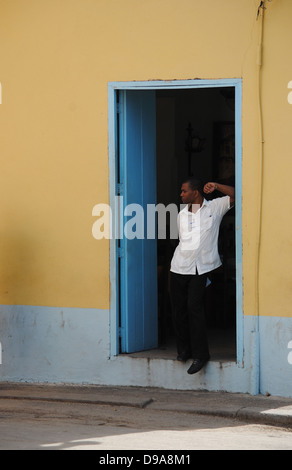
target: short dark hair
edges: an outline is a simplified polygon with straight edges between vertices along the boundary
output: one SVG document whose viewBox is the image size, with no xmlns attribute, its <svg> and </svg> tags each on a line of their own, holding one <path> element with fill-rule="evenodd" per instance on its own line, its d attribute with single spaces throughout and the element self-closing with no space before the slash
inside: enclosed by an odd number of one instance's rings
<svg viewBox="0 0 292 470">
<path fill-rule="evenodd" d="M 201 195 L 203 195 L 203 183 L 199 178 L 191 177 L 187 177 L 184 181 L 183 179 L 183 183 L 188 183 L 190 187 L 193 191 L 196 190 L 198 190 Z"/>
</svg>

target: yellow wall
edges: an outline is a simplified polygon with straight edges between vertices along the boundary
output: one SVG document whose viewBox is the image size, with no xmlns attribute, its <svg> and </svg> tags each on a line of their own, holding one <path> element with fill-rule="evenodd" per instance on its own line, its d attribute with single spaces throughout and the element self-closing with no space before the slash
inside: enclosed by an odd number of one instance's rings
<svg viewBox="0 0 292 470">
<path fill-rule="evenodd" d="M 261 312 L 266 315 L 292 316 L 292 223 L 291 219 L 292 207 L 291 188 L 292 158 L 292 106 L 288 102 L 288 84 L 292 76 L 291 52 L 292 38 L 292 33 L 290 21 L 292 17 L 292 3 L 284 0 L 277 0 L 267 6 L 265 17 L 264 40 L 263 77 L 264 149 L 263 227 L 261 259 Z"/>
<path fill-rule="evenodd" d="M 257 92 L 257 50 L 259 27 L 256 17 L 259 0 L 99 0 L 0 0 L 0 81 L 4 90 L 0 110 L 0 150 L 1 160 L 0 183 L 0 304 L 9 304 L 109 308 L 109 243 L 97 241 L 91 235 L 93 205 L 108 201 L 108 147 L 107 82 L 112 81 L 190 79 L 243 78 L 243 230 L 244 314 L 255 314 L 255 274 L 258 209 L 259 147 Z M 292 312 L 291 265 L 291 183 L 291 132 L 292 106 L 287 103 L 287 84 L 292 78 L 290 55 L 292 2 L 281 0 L 267 2 L 264 33 L 263 102 L 265 140 L 264 165 L 263 224 L 260 279 L 261 295 L 260 310 L 261 314 L 290 316 Z"/>
</svg>

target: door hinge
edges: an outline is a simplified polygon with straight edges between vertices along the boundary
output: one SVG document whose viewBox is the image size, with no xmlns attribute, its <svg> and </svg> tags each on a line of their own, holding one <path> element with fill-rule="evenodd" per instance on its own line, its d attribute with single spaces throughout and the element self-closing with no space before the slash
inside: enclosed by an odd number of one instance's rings
<svg viewBox="0 0 292 470">
<path fill-rule="evenodd" d="M 117 195 L 123 195 L 123 189 L 124 191 L 123 184 L 124 183 L 118 183 L 117 186 Z"/>
<path fill-rule="evenodd" d="M 118 247 L 118 257 L 121 258 L 124 256 L 124 247 Z"/>
</svg>

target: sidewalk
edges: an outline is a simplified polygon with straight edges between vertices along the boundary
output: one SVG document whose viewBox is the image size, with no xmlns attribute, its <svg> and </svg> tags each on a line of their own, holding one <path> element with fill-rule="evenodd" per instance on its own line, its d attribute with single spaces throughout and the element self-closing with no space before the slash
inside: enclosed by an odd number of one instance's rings
<svg viewBox="0 0 292 470">
<path fill-rule="evenodd" d="M 234 394 L 222 392 L 190 391 L 177 391 L 153 388 L 125 387 L 113 387 L 105 386 L 37 384 L 7 383 L 0 383 L 0 413 L 8 412 L 13 402 L 17 401 L 25 401 L 27 410 L 30 403 L 38 403 L 46 414 L 46 404 L 51 403 L 68 403 L 132 407 L 164 411 L 171 411 L 229 418 L 241 420 L 253 423 L 287 427 L 292 429 L 292 399 L 269 396 L 252 396 L 244 394 Z M 22 408 L 14 408 L 13 413 L 22 412 Z M 49 417 L 50 408 L 47 411 Z"/>
</svg>

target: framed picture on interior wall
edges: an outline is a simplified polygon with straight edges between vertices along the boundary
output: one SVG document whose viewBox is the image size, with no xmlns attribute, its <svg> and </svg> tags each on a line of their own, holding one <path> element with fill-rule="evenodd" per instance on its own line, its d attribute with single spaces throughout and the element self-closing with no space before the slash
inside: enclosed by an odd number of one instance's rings
<svg viewBox="0 0 292 470">
<path fill-rule="evenodd" d="M 235 185 L 235 122 L 214 122 L 213 139 L 213 179 L 224 184 Z"/>
</svg>

